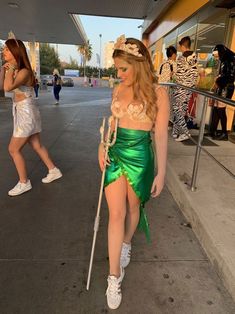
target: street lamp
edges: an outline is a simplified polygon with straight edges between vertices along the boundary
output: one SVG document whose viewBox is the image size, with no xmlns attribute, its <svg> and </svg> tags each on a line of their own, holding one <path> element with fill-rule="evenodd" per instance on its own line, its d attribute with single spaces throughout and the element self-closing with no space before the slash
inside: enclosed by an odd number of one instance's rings
<svg viewBox="0 0 235 314">
<path fill-rule="evenodd" d="M 99 34 L 100 40 L 100 56 L 99 69 L 99 80 L 101 77 L 101 44 L 102 34 Z"/>
</svg>

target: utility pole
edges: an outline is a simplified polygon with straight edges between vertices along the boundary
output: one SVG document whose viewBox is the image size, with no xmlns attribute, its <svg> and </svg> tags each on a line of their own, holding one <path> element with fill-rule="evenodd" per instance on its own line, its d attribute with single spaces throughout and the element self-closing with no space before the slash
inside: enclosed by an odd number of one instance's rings
<svg viewBox="0 0 235 314">
<path fill-rule="evenodd" d="M 99 34 L 100 40 L 100 56 L 99 69 L 99 80 L 101 77 L 101 44 L 102 34 Z"/>
</svg>

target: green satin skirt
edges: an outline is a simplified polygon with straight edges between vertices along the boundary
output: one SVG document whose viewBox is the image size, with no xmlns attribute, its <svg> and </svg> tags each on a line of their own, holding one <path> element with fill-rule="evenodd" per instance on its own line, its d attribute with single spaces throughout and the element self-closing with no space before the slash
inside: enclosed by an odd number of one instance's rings
<svg viewBox="0 0 235 314">
<path fill-rule="evenodd" d="M 140 230 L 144 231 L 148 242 L 150 241 L 150 235 L 149 226 L 144 206 L 145 203 L 150 199 L 151 189 L 154 177 L 154 155 L 150 133 L 149 131 L 137 130 L 122 128 L 117 128 L 117 136 L 115 144 L 109 149 L 109 156 L 111 165 L 106 168 L 104 187 L 106 187 L 111 183 L 118 179 L 120 176 L 124 175 L 140 200 L 140 217 L 138 227 Z"/>
</svg>

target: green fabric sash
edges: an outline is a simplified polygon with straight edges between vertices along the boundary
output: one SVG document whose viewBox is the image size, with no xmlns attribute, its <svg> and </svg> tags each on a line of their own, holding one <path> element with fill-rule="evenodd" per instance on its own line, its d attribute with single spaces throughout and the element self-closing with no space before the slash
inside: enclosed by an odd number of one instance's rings
<svg viewBox="0 0 235 314">
<path fill-rule="evenodd" d="M 151 142 L 150 131 L 137 130 L 122 128 L 117 128 L 117 138 L 115 144 L 109 149 L 109 154 L 111 165 L 107 166 L 104 185 L 105 187 L 116 180 L 121 176 L 124 175 L 140 200 L 140 217 L 138 227 L 140 230 L 144 231 L 148 242 L 150 242 L 150 235 L 149 226 L 146 213 L 144 207 L 145 202 L 149 201 L 152 184 L 154 177 L 154 154 Z"/>
</svg>

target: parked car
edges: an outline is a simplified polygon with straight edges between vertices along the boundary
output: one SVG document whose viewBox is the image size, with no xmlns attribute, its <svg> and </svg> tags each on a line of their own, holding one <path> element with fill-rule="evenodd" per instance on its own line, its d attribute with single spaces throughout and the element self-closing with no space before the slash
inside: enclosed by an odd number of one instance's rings
<svg viewBox="0 0 235 314">
<path fill-rule="evenodd" d="M 43 84 L 46 84 L 48 86 L 52 86 L 53 84 L 53 75 L 41 75 L 40 78 L 41 84 L 43 81 Z"/>
<path fill-rule="evenodd" d="M 48 86 L 52 86 L 53 84 L 53 75 L 41 75 L 40 77 L 40 81 L 43 82 L 44 86 L 46 84 Z M 74 82 L 72 78 L 68 77 L 62 77 L 62 86 L 72 87 L 74 86 Z"/>
<path fill-rule="evenodd" d="M 63 77 L 62 80 L 62 86 L 73 87 L 74 86 L 74 82 L 72 78 L 68 77 Z"/>
</svg>

